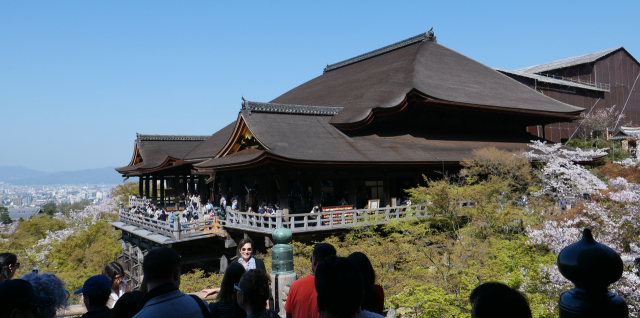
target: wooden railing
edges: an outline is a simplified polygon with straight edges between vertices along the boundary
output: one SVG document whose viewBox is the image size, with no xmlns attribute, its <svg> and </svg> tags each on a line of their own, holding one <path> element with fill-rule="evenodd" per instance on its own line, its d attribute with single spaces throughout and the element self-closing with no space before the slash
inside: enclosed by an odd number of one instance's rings
<svg viewBox="0 0 640 318">
<path fill-rule="evenodd" d="M 226 220 L 220 222 L 224 227 L 251 231 L 256 232 L 270 233 L 275 229 L 281 226 L 288 228 L 293 232 L 321 231 L 346 228 L 358 226 L 388 223 L 390 220 L 401 219 L 409 217 L 427 217 L 424 206 L 406 206 L 369 209 L 363 209 L 317 213 L 311 213 L 284 215 L 282 211 L 277 211 L 275 215 L 264 215 L 252 213 L 240 212 L 228 212 Z"/>
<path fill-rule="evenodd" d="M 179 223 L 177 217 L 175 223 L 178 227 L 168 223 L 148 218 L 141 218 L 120 212 L 120 221 L 163 235 L 172 237 L 176 240 L 180 240 L 212 233 L 225 236 L 225 228 L 242 230 L 269 234 L 276 229 L 283 226 L 295 233 L 341 229 L 357 226 L 385 224 L 392 220 L 403 219 L 410 217 L 422 218 L 429 217 L 426 211 L 426 205 L 413 205 L 370 209 L 361 209 L 316 213 L 308 213 L 284 215 L 283 210 L 276 211 L 276 215 L 266 215 L 254 213 L 227 211 L 225 221 L 216 217 L 212 220 L 201 220 L 184 224 Z M 458 203 L 462 207 L 471 207 L 475 203 L 471 201 L 463 201 Z M 201 218 L 205 217 L 203 212 Z"/>
<path fill-rule="evenodd" d="M 141 207 L 146 206 L 144 205 L 150 201 L 145 197 L 141 198 L 134 198 L 130 197 L 129 200 L 129 207 Z"/>
<path fill-rule="evenodd" d="M 187 222 L 182 224 L 179 217 L 176 216 L 173 223 L 159 220 L 131 215 L 125 212 L 120 212 L 119 215 L 120 221 L 161 235 L 173 238 L 173 240 L 183 240 L 206 235 L 211 235 L 226 236 L 226 232 L 225 232 L 217 218 L 210 219 L 208 216 L 201 215 L 198 221 Z"/>
</svg>

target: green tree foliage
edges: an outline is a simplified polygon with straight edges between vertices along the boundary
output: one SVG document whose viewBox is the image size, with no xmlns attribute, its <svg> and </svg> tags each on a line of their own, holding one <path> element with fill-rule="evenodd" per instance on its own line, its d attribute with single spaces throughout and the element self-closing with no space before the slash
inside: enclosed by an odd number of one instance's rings
<svg viewBox="0 0 640 318">
<path fill-rule="evenodd" d="M 3 224 L 10 224 L 13 222 L 12 219 L 11 219 L 8 211 L 5 211 L 0 214 L 0 222 Z"/>
<path fill-rule="evenodd" d="M 197 292 L 203 289 L 207 289 L 219 287 L 223 278 L 223 274 L 213 273 L 207 274 L 200 269 L 195 269 L 195 270 L 181 275 L 181 280 L 180 289 L 185 292 Z"/>
<path fill-rule="evenodd" d="M 119 233 L 105 220 L 89 226 L 86 231 L 84 231 L 69 237 L 65 240 L 54 246 L 47 256 L 48 262 L 43 270 L 56 273 L 62 280 L 66 282 L 68 290 L 75 290 L 81 287 L 84 282 L 88 277 L 101 273 L 106 264 L 114 260 L 121 252 L 121 246 L 118 241 L 120 237 Z"/>
<path fill-rule="evenodd" d="M 0 205 L 0 212 L 8 212 L 8 208 L 5 206 Z"/>
<path fill-rule="evenodd" d="M 58 211 L 56 203 L 52 202 L 50 202 L 43 205 L 41 209 L 43 213 L 48 215 L 51 216 L 52 216 Z"/>
<path fill-rule="evenodd" d="M 121 196 L 125 208 L 128 208 L 128 198 L 134 195 L 137 196 L 139 195 L 139 189 L 138 182 L 129 182 L 117 186 L 113 188 L 111 193 L 111 197 L 116 198 L 114 197 Z"/>
</svg>

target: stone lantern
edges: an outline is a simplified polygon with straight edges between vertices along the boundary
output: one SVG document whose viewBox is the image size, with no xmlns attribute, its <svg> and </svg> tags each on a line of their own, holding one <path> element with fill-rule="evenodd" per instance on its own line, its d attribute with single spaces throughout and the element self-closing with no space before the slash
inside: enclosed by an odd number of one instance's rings
<svg viewBox="0 0 640 318">
<path fill-rule="evenodd" d="M 283 226 L 273 231 L 272 236 L 277 244 L 272 247 L 272 269 L 271 273 L 272 287 L 272 294 L 274 301 L 274 306 L 273 310 L 279 313 L 281 317 L 284 316 L 284 306 L 288 293 L 290 285 L 297 279 L 297 276 L 293 269 L 293 247 L 289 243 L 292 237 L 292 232 Z"/>
<path fill-rule="evenodd" d="M 574 284 L 575 288 L 563 293 L 560 297 L 559 303 L 560 311 L 560 318 L 581 318 L 602 317 L 617 318 L 628 317 L 628 307 L 622 298 L 608 291 L 608 287 L 622 277 L 623 269 L 623 264 L 619 255 L 612 249 L 595 241 L 589 229 L 584 229 L 583 236 L 581 240 L 563 249 L 558 256 L 558 266 L 560 273 Z"/>
</svg>

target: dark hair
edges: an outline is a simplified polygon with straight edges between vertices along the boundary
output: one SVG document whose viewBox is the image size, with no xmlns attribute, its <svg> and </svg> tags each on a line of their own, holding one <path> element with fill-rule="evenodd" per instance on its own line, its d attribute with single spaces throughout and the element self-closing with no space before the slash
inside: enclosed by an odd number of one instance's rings
<svg viewBox="0 0 640 318">
<path fill-rule="evenodd" d="M 116 275 L 121 274 L 124 276 L 124 270 L 122 266 L 122 265 L 117 262 L 110 262 L 104 269 L 102 274 L 108 278 L 109 278 L 110 281 L 112 285 L 114 281 L 116 276 Z"/>
<path fill-rule="evenodd" d="M 15 254 L 11 253 L 4 253 L 0 254 L 0 282 L 4 281 L 9 279 L 10 272 L 9 265 L 15 265 L 17 261 L 17 257 Z"/>
<path fill-rule="evenodd" d="M 271 280 L 267 273 L 258 269 L 253 269 L 248 271 L 243 275 L 239 285 L 244 295 L 246 304 L 250 307 L 252 311 L 257 312 L 263 311 L 266 307 L 266 303 L 270 296 L 270 289 L 269 287 Z"/>
<path fill-rule="evenodd" d="M 319 243 L 315 244 L 312 256 L 320 262 L 321 262 L 326 258 L 337 255 L 336 249 L 330 244 L 328 243 Z"/>
<path fill-rule="evenodd" d="M 179 253 L 168 247 L 158 247 L 153 249 L 144 257 L 143 266 L 143 270 L 144 276 L 147 282 L 159 281 L 171 278 L 174 270 L 181 265 L 181 257 Z"/>
<path fill-rule="evenodd" d="M 342 257 L 330 256 L 319 264 L 315 274 L 315 286 L 317 294 L 318 307 L 322 306 L 332 314 L 342 318 L 352 316 L 360 309 L 363 293 L 363 283 L 362 276 L 354 264 L 350 261 Z"/>
<path fill-rule="evenodd" d="M 223 277 L 221 284 L 220 291 L 216 297 L 217 300 L 229 304 L 236 305 L 237 303 L 236 291 L 233 285 L 239 283 L 242 277 L 246 272 L 245 268 L 240 263 L 234 262 L 229 265 L 226 270 Z"/>
<path fill-rule="evenodd" d="M 473 306 L 472 312 L 476 318 L 532 318 L 530 309 L 526 299 L 520 292 L 501 283 L 493 282 L 482 284 L 474 289 L 470 296 L 470 301 Z"/>
<path fill-rule="evenodd" d="M 381 307 L 374 291 L 373 287 L 375 283 L 375 272 L 372 265 L 370 261 L 366 255 L 360 252 L 354 252 L 346 258 L 351 261 L 352 261 L 362 275 L 364 287 L 364 297 L 361 308 L 368 311 L 378 313 Z"/>
<path fill-rule="evenodd" d="M 245 237 L 238 243 L 237 250 L 237 256 L 240 257 L 241 255 L 240 253 L 241 249 L 245 244 L 250 243 L 252 248 L 255 246 L 254 243 L 251 238 L 247 237 Z M 252 249 L 252 254 L 253 254 L 253 250 Z"/>
<path fill-rule="evenodd" d="M 131 318 L 137 314 L 137 306 L 144 294 L 139 291 L 130 291 L 132 292 L 127 292 L 122 295 L 115 304 L 110 314 L 110 318 Z"/>
</svg>

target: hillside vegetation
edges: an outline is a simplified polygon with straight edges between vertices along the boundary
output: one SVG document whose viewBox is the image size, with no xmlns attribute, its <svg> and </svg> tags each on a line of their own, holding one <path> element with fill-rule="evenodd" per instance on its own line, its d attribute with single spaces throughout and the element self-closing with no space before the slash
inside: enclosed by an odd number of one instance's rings
<svg viewBox="0 0 640 318">
<path fill-rule="evenodd" d="M 640 307 L 640 293 L 636 260 L 640 259 L 638 244 L 640 233 L 636 226 L 639 217 L 640 187 L 637 183 L 640 172 L 635 162 L 595 164 L 591 171 L 574 163 L 598 152 L 569 152 L 537 143 L 537 152 L 519 155 L 486 148 L 475 153 L 475 159 L 463 162 L 464 168 L 458 175 L 446 175 L 438 180 L 426 180 L 426 186 L 408 190 L 412 202 L 426 205 L 427 210 L 414 213 L 430 213 L 434 218 L 396 221 L 383 226 L 369 226 L 354 229 L 344 237 L 331 237 L 325 240 L 336 247 L 341 257 L 359 250 L 369 256 L 376 270 L 378 284 L 384 287 L 386 306 L 404 317 L 469 317 L 471 308 L 468 300 L 471 290 L 483 282 L 496 281 L 505 283 L 523 292 L 529 301 L 534 317 L 558 317 L 557 303 L 559 295 L 573 286 L 558 273 L 555 261 L 561 249 L 579 240 L 582 228 L 591 227 L 596 239 L 617 251 L 626 263 L 623 278 L 612 286 L 612 291 L 626 299 L 632 317 L 636 316 Z M 67 282 L 70 291 L 80 287 L 86 278 L 100 272 L 106 263 L 115 259 L 120 252 L 119 235 L 107 222 L 115 218 L 116 199 L 111 199 L 98 206 L 89 206 L 81 210 L 36 217 L 13 226 L 0 242 L 0 249 L 17 253 L 22 264 L 18 276 L 34 268 L 55 273 Z M 181 289 L 187 292 L 218 286 L 222 276 L 195 271 L 183 274 Z M 313 246 L 292 241 L 294 249 L 294 268 L 300 278 L 311 273 L 310 258 Z M 117 189 L 122 195 L 136 190 L 130 184 Z M 271 252 L 259 256 L 270 269 Z M 470 200 L 476 203 L 470 207 L 462 207 L 461 203 Z M 589 200 L 582 200 L 583 194 L 589 194 Z M 534 167 L 528 158 L 538 162 Z M 559 202 L 572 203 L 571 208 Z"/>
</svg>

